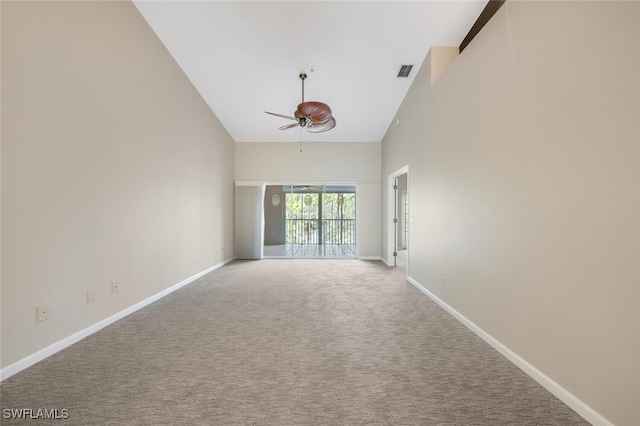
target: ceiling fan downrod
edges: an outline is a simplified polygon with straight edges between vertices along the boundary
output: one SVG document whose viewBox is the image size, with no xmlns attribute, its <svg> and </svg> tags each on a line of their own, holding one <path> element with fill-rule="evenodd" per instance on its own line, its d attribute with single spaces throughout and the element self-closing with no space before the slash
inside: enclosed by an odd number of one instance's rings
<svg viewBox="0 0 640 426">
<path fill-rule="evenodd" d="M 302 103 L 304 103 L 304 82 L 307 77 L 306 73 L 303 72 L 299 74 L 299 78 L 301 79 L 302 89 L 301 94 L 302 92 Z M 299 125 L 304 128 L 307 124 L 307 118 L 305 117 L 300 117 L 299 119 L 298 117 Z"/>
<path fill-rule="evenodd" d="M 304 103 L 304 82 L 307 77 L 307 74 L 303 72 L 299 74 L 299 78 L 301 79 L 302 83 L 302 103 Z"/>
</svg>

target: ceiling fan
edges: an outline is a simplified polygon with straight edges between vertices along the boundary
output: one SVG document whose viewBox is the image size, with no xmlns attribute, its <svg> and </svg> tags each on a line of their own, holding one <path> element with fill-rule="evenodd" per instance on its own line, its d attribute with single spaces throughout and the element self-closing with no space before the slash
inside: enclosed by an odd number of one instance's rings
<svg viewBox="0 0 640 426">
<path fill-rule="evenodd" d="M 304 72 L 298 75 L 302 82 L 302 103 L 299 104 L 293 116 L 290 116 L 264 111 L 268 114 L 296 121 L 297 122 L 279 127 L 280 130 L 283 130 L 299 126 L 306 127 L 309 132 L 316 133 L 327 131 L 335 127 L 336 121 L 332 114 L 330 107 L 324 103 L 316 101 L 304 102 L 304 82 L 307 76 Z"/>
<path fill-rule="evenodd" d="M 324 185 L 293 185 L 293 188 L 296 188 L 302 191 L 306 191 L 311 190 L 319 191 L 324 189 Z"/>
</svg>

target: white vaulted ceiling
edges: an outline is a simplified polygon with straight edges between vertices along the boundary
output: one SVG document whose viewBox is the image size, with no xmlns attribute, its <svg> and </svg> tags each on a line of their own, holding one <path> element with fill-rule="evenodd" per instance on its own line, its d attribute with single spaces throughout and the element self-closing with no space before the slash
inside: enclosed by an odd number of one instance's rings
<svg viewBox="0 0 640 426">
<path fill-rule="evenodd" d="M 466 1 L 320 1 L 138 1 L 134 3 L 236 142 L 309 141 L 376 142 L 382 139 L 431 46 L 458 46 L 486 4 L 486 0 Z M 302 70 L 309 74 L 305 84 L 305 101 L 324 101 L 331 107 L 338 126 L 327 132 L 312 134 L 298 128 L 281 131 L 278 127 L 292 122 L 282 118 L 266 115 L 265 110 L 292 116 L 301 98 L 301 82 L 298 76 Z M 415 65 L 408 78 L 396 78 L 402 64 Z"/>
</svg>

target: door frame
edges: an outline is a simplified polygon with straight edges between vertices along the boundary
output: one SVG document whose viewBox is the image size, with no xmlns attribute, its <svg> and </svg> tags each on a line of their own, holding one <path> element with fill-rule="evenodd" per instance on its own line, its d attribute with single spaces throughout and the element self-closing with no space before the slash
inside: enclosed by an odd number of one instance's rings
<svg viewBox="0 0 640 426">
<path fill-rule="evenodd" d="M 409 209 L 411 203 L 409 179 L 409 166 L 405 164 L 405 166 L 389 174 L 387 178 L 387 213 L 386 236 L 387 245 L 386 256 L 386 262 L 388 266 L 396 266 L 395 258 L 393 254 L 397 249 L 397 237 L 398 223 L 394 223 L 393 219 L 396 217 L 397 209 L 397 201 L 394 187 L 396 179 L 402 175 L 407 174 L 407 192 L 409 199 Z M 407 274 L 409 270 L 409 253 L 410 243 L 409 238 L 407 238 Z M 407 227 L 407 231 L 409 231 L 410 225 L 408 222 Z"/>
</svg>

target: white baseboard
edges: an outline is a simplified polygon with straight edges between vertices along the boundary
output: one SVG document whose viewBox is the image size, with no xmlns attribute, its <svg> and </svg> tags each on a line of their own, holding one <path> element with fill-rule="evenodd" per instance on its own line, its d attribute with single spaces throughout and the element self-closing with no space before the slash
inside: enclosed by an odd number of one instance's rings
<svg viewBox="0 0 640 426">
<path fill-rule="evenodd" d="M 391 263 L 386 260 L 387 259 L 381 258 L 381 261 L 387 266 L 391 267 L 395 266 L 391 261 Z"/>
<path fill-rule="evenodd" d="M 407 280 L 419 290 L 430 298 L 446 311 L 481 338 L 546 389 L 594 426 L 613 426 L 615 425 L 589 406 L 549 377 L 536 368 L 460 313 L 440 299 L 434 294 L 425 288 L 409 276 Z"/>
<path fill-rule="evenodd" d="M 227 259 L 176 284 L 125 309 L 78 332 L 32 354 L 0 370 L 0 382 L 4 380 L 64 349 L 117 321 L 173 292 L 220 267 L 232 261 L 234 259 Z"/>
<path fill-rule="evenodd" d="M 381 260 L 381 257 L 379 256 L 358 256 L 358 259 L 361 260 Z"/>
</svg>

